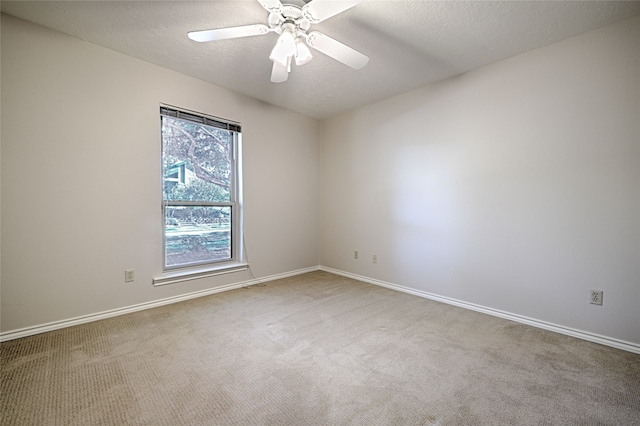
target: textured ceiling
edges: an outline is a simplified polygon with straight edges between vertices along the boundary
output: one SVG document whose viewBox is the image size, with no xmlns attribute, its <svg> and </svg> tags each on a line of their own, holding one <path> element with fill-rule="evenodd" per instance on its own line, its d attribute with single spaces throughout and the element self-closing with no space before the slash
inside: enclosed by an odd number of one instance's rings
<svg viewBox="0 0 640 426">
<path fill-rule="evenodd" d="M 204 43 L 193 42 L 186 37 L 187 31 L 266 23 L 267 13 L 256 0 L 228 1 L 4 1 L 0 2 L 2 12 L 63 32 L 87 41 L 258 99 L 321 119 L 405 92 L 546 45 L 640 14 L 640 1 L 448 1 L 364 0 L 360 5 L 312 27 L 370 56 L 369 64 L 361 70 L 353 70 L 316 51 L 311 62 L 301 67 L 294 66 L 288 82 L 278 84 L 270 82 L 272 62 L 267 58 L 277 38 L 276 34 Z M 283 3 L 303 5 L 304 0 L 288 0 Z"/>
</svg>

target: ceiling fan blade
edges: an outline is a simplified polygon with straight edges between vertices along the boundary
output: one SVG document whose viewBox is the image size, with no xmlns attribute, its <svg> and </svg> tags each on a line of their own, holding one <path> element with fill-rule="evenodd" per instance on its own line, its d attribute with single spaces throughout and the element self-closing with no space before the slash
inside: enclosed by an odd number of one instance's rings
<svg viewBox="0 0 640 426">
<path fill-rule="evenodd" d="M 218 29 L 206 30 L 189 32 L 188 37 L 193 40 L 199 42 L 204 42 L 228 39 L 266 34 L 270 31 L 268 26 L 263 24 L 256 24 L 247 26 L 231 27 Z"/>
<path fill-rule="evenodd" d="M 320 32 L 314 31 L 308 34 L 307 43 L 313 48 L 354 69 L 360 69 L 367 65 L 369 58 L 365 55 L 355 50 Z"/>
<path fill-rule="evenodd" d="M 262 6 L 265 9 L 270 12 L 274 10 L 279 10 L 282 6 L 282 4 L 280 0 L 257 0 Z"/>
<path fill-rule="evenodd" d="M 302 7 L 303 15 L 312 23 L 318 23 L 323 21 L 352 7 L 353 7 L 362 2 L 362 0 L 314 0 Z"/>
<path fill-rule="evenodd" d="M 271 77 L 271 82 L 278 83 L 285 82 L 288 78 L 288 67 L 280 64 L 274 61 Z"/>
</svg>

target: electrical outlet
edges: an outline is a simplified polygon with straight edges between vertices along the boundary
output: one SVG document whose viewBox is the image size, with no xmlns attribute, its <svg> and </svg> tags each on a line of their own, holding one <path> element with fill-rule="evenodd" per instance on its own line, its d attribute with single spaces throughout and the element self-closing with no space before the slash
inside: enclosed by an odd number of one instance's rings
<svg viewBox="0 0 640 426">
<path fill-rule="evenodd" d="M 591 290 L 590 293 L 590 303 L 596 305 L 602 305 L 603 303 L 603 291 L 597 290 Z"/>
<path fill-rule="evenodd" d="M 372 257 L 372 262 L 373 264 L 377 264 L 378 258 L 377 259 L 377 255 L 374 254 Z"/>
<path fill-rule="evenodd" d="M 133 282 L 135 279 L 135 271 L 132 269 L 128 270 L 125 270 L 125 282 Z"/>
<path fill-rule="evenodd" d="M 353 259 L 357 259 L 355 260 L 359 259 L 359 255 L 357 250 L 355 250 L 354 253 L 353 257 L 355 258 Z"/>
</svg>

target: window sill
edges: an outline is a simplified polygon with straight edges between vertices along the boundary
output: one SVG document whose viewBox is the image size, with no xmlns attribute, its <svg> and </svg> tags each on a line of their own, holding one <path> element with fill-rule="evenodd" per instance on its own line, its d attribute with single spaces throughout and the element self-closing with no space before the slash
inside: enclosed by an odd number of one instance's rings
<svg viewBox="0 0 640 426">
<path fill-rule="evenodd" d="M 210 266 L 205 268 L 191 269 L 187 269 L 176 271 L 167 272 L 158 277 L 154 277 L 152 281 L 153 286 L 161 286 L 191 280 L 203 278 L 230 273 L 247 270 L 250 265 L 246 263 L 235 263 L 222 266 Z"/>
</svg>

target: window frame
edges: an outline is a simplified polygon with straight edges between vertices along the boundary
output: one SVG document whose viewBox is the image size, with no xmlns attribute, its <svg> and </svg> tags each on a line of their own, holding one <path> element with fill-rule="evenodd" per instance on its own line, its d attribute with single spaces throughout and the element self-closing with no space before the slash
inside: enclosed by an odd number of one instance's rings
<svg viewBox="0 0 640 426">
<path fill-rule="evenodd" d="M 165 104 L 160 104 L 160 139 L 161 151 L 160 155 L 161 171 L 161 215 L 162 237 L 162 275 L 153 279 L 153 285 L 162 285 L 187 280 L 247 269 L 249 264 L 243 263 L 242 166 L 242 135 L 240 123 Z M 171 118 L 185 120 L 199 124 L 228 130 L 231 134 L 231 168 L 229 186 L 230 201 L 226 202 L 202 201 L 174 201 L 165 199 L 164 188 L 165 171 L 163 163 L 164 151 L 164 141 L 162 133 L 163 116 Z M 166 212 L 167 208 L 176 206 L 193 207 L 230 207 L 230 257 L 220 260 L 194 262 L 185 264 L 167 266 L 167 249 Z"/>
</svg>

